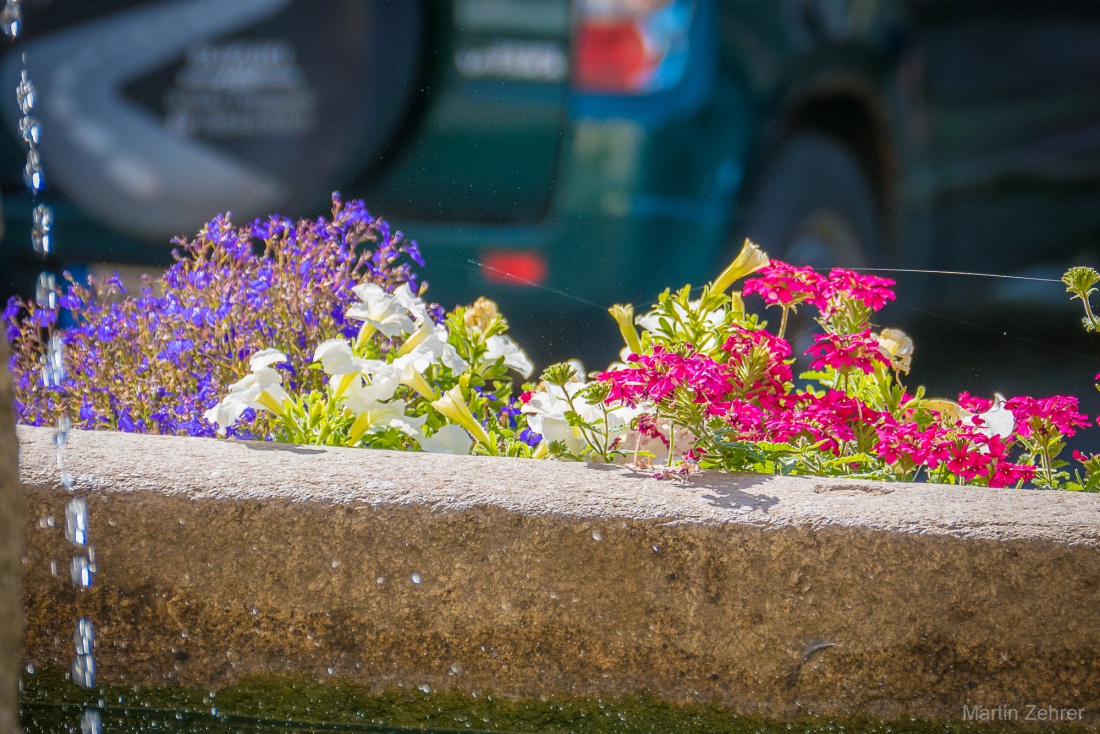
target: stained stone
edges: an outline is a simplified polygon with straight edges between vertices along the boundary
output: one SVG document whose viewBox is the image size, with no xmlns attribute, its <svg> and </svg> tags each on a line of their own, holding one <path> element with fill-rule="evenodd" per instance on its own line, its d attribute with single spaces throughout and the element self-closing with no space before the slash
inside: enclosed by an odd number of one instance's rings
<svg viewBox="0 0 1100 734">
<path fill-rule="evenodd" d="M 621 467 L 72 431 L 65 460 L 88 504 L 97 572 L 94 586 L 78 595 L 50 573 L 50 561 L 72 553 L 61 532 L 36 532 L 36 523 L 70 498 L 51 464 L 53 428 L 19 428 L 22 478 L 27 493 L 26 662 L 66 670 L 72 655 L 72 624 L 78 616 L 96 621 L 98 680 L 152 686 L 175 682 L 214 690 L 252 676 L 305 676 L 330 682 L 329 668 L 371 690 L 489 691 L 508 699 L 620 697 L 643 691 L 667 704 L 708 703 L 736 712 L 781 719 L 809 715 L 960 720 L 974 707 L 1083 709 L 1086 726 L 1100 725 L 1100 495 L 703 473 L 678 483 Z"/>
</svg>

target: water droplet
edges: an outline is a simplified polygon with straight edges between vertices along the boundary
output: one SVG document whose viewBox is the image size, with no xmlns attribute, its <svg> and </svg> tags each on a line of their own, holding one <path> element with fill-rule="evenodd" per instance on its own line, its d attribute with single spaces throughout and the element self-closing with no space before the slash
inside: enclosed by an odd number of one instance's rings
<svg viewBox="0 0 1100 734">
<path fill-rule="evenodd" d="M 55 517 L 52 515 L 50 515 L 45 518 L 45 522 L 46 526 L 51 527 L 55 527 Z"/>
<path fill-rule="evenodd" d="M 593 531 L 591 535 L 593 541 L 598 542 L 602 541 L 602 534 L 598 531 Z"/>
<path fill-rule="evenodd" d="M 44 386 L 59 386 L 66 376 L 64 343 L 60 336 L 53 336 L 48 339 L 45 360 L 42 370 Z M 45 293 L 47 302 L 52 301 L 53 305 L 50 310 L 56 310 L 57 293 L 55 289 Z M 52 274 L 43 273 L 38 280 L 41 288 L 44 276 L 48 276 L 51 285 L 55 282 Z M 60 470 L 64 464 L 58 453 L 57 464 Z M 39 300 L 40 305 L 44 302 Z"/>
<path fill-rule="evenodd" d="M 426 694 L 431 694 L 432 689 L 429 683 L 423 683 L 417 688 Z"/>
<path fill-rule="evenodd" d="M 33 675 L 35 674 L 35 667 L 33 663 L 28 663 L 25 667 L 26 674 Z"/>
<path fill-rule="evenodd" d="M 57 290 L 57 280 L 53 273 L 46 272 L 41 272 L 37 279 L 35 292 L 36 302 L 41 306 L 53 309 L 57 301 L 56 288 Z"/>
<path fill-rule="evenodd" d="M 64 486 L 67 490 L 72 491 L 74 490 L 75 481 L 73 475 L 67 471 L 62 471 L 60 477 L 62 486 Z"/>
<path fill-rule="evenodd" d="M 20 135 L 24 141 L 29 144 L 38 144 L 40 140 L 41 126 L 35 118 L 28 115 L 24 115 L 19 122 Z"/>
<path fill-rule="evenodd" d="M 386 578 L 383 576 L 378 576 L 376 579 L 376 583 L 379 585 L 384 585 L 386 582 Z"/>
<path fill-rule="evenodd" d="M 414 572 L 411 576 L 412 583 L 416 584 L 418 585 L 422 583 L 422 577 L 420 573 Z"/>
<path fill-rule="evenodd" d="M 35 193 L 39 192 L 44 188 L 45 183 L 40 154 L 35 147 L 28 148 L 27 160 L 24 170 L 24 184 Z"/>
<path fill-rule="evenodd" d="M 334 675 L 335 671 L 335 667 L 328 667 L 326 672 L 330 675 Z"/>
<path fill-rule="evenodd" d="M 0 27 L 5 35 L 13 39 L 18 37 L 22 27 L 22 17 L 21 0 L 6 0 L 3 8 L 0 12 Z"/>
<path fill-rule="evenodd" d="M 88 520 L 87 502 L 83 498 L 73 497 L 66 506 L 65 536 L 72 544 L 84 546 L 87 542 Z"/>
<path fill-rule="evenodd" d="M 86 655 L 78 655 L 74 660 L 72 666 L 72 680 L 78 685 L 85 688 L 90 688 L 94 686 L 95 672 L 95 663 L 92 655 L 84 654 Z"/>
<path fill-rule="evenodd" d="M 659 553 L 659 546 L 655 545 L 653 545 L 652 548 L 653 552 L 657 553 L 658 551 Z"/>
<path fill-rule="evenodd" d="M 456 675 L 460 674 L 463 670 L 463 666 L 458 662 L 454 662 L 450 665 L 449 670 L 452 675 Z"/>
<path fill-rule="evenodd" d="M 94 634 L 94 630 L 92 622 L 85 618 L 79 618 L 74 634 L 74 639 L 75 651 L 77 655 L 93 655 Z"/>
<path fill-rule="evenodd" d="M 212 706 L 210 710 L 211 715 L 215 716 L 215 718 L 218 714 L 218 710 L 217 707 Z"/>
<path fill-rule="evenodd" d="M 20 80 L 16 89 L 17 99 L 21 112 L 25 115 L 29 114 L 34 107 L 36 102 L 36 90 L 28 75 L 27 69 L 23 68 L 20 73 Z M 3 14 L 0 14 L 1 19 Z"/>
<path fill-rule="evenodd" d="M 85 709 L 81 717 L 81 734 L 101 734 L 103 730 L 100 712 L 92 709 Z"/>
<path fill-rule="evenodd" d="M 339 567 L 340 563 L 339 561 L 334 559 L 330 563 L 330 565 L 332 569 L 336 569 Z"/>
<path fill-rule="evenodd" d="M 56 576 L 58 575 L 58 565 L 56 560 L 50 560 L 50 569 L 51 575 Z"/>
<path fill-rule="evenodd" d="M 53 210 L 45 204 L 38 204 L 32 212 L 32 245 L 34 250 L 41 254 L 48 254 L 52 249 L 52 229 L 54 222 Z"/>
<path fill-rule="evenodd" d="M 70 567 L 71 578 L 74 586 L 81 589 L 88 588 L 92 585 L 93 570 L 90 561 L 83 554 L 73 557 Z"/>
</svg>

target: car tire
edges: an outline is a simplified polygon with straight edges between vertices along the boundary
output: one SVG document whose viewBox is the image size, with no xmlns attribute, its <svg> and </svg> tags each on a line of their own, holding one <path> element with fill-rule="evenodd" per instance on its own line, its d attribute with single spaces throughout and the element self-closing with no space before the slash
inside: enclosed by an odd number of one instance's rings
<svg viewBox="0 0 1100 734">
<path fill-rule="evenodd" d="M 762 175 L 739 227 L 730 247 L 740 249 L 740 240 L 747 236 L 772 256 L 798 266 L 859 268 L 880 264 L 882 251 L 880 219 L 874 191 L 870 179 L 853 153 L 836 138 L 804 131 L 795 135 L 785 142 Z"/>
</svg>

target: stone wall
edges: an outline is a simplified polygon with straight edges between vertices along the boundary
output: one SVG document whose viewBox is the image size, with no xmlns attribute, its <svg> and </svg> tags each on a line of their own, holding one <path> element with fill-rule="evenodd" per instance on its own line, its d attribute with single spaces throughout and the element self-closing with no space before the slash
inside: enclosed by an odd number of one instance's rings
<svg viewBox="0 0 1100 734">
<path fill-rule="evenodd" d="M 65 571 L 70 552 L 59 529 L 42 520 L 63 508 L 65 498 L 53 475 L 51 431 L 21 427 L 22 473 L 27 493 L 26 662 L 66 668 L 71 657 L 73 619 L 79 614 L 96 621 L 99 679 L 153 685 L 170 681 L 216 688 L 257 673 L 349 678 L 378 690 L 394 687 L 487 691 L 510 697 L 564 696 L 590 698 L 648 692 L 670 702 L 708 702 L 740 712 L 783 718 L 802 714 L 961 719 L 964 707 L 1041 706 L 1081 710 L 1093 726 L 1100 718 L 1100 496 L 741 475 L 698 475 L 680 484 L 619 467 L 78 432 L 70 439 L 66 460 L 89 501 L 98 572 L 93 588 L 77 596 Z"/>
<path fill-rule="evenodd" d="M 22 635 L 19 593 L 23 551 L 22 543 L 23 505 L 17 465 L 18 455 L 14 417 L 11 408 L 12 384 L 8 366 L 10 351 L 6 339 L 0 339 L 0 732 L 17 732 L 17 696 L 18 661 Z"/>
</svg>

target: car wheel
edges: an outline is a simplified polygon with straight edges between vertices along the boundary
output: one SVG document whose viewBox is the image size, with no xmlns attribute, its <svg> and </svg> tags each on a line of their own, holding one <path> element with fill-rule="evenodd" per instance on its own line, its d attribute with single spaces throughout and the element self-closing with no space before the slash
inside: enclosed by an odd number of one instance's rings
<svg viewBox="0 0 1100 734">
<path fill-rule="evenodd" d="M 873 265 L 880 261 L 881 239 L 878 210 L 871 182 L 855 156 L 837 139 L 815 133 L 800 133 L 785 142 L 766 170 L 750 202 L 736 241 L 739 249 L 741 239 L 746 235 L 772 256 L 798 266 L 826 267 L 839 266 L 855 268 Z"/>
</svg>

